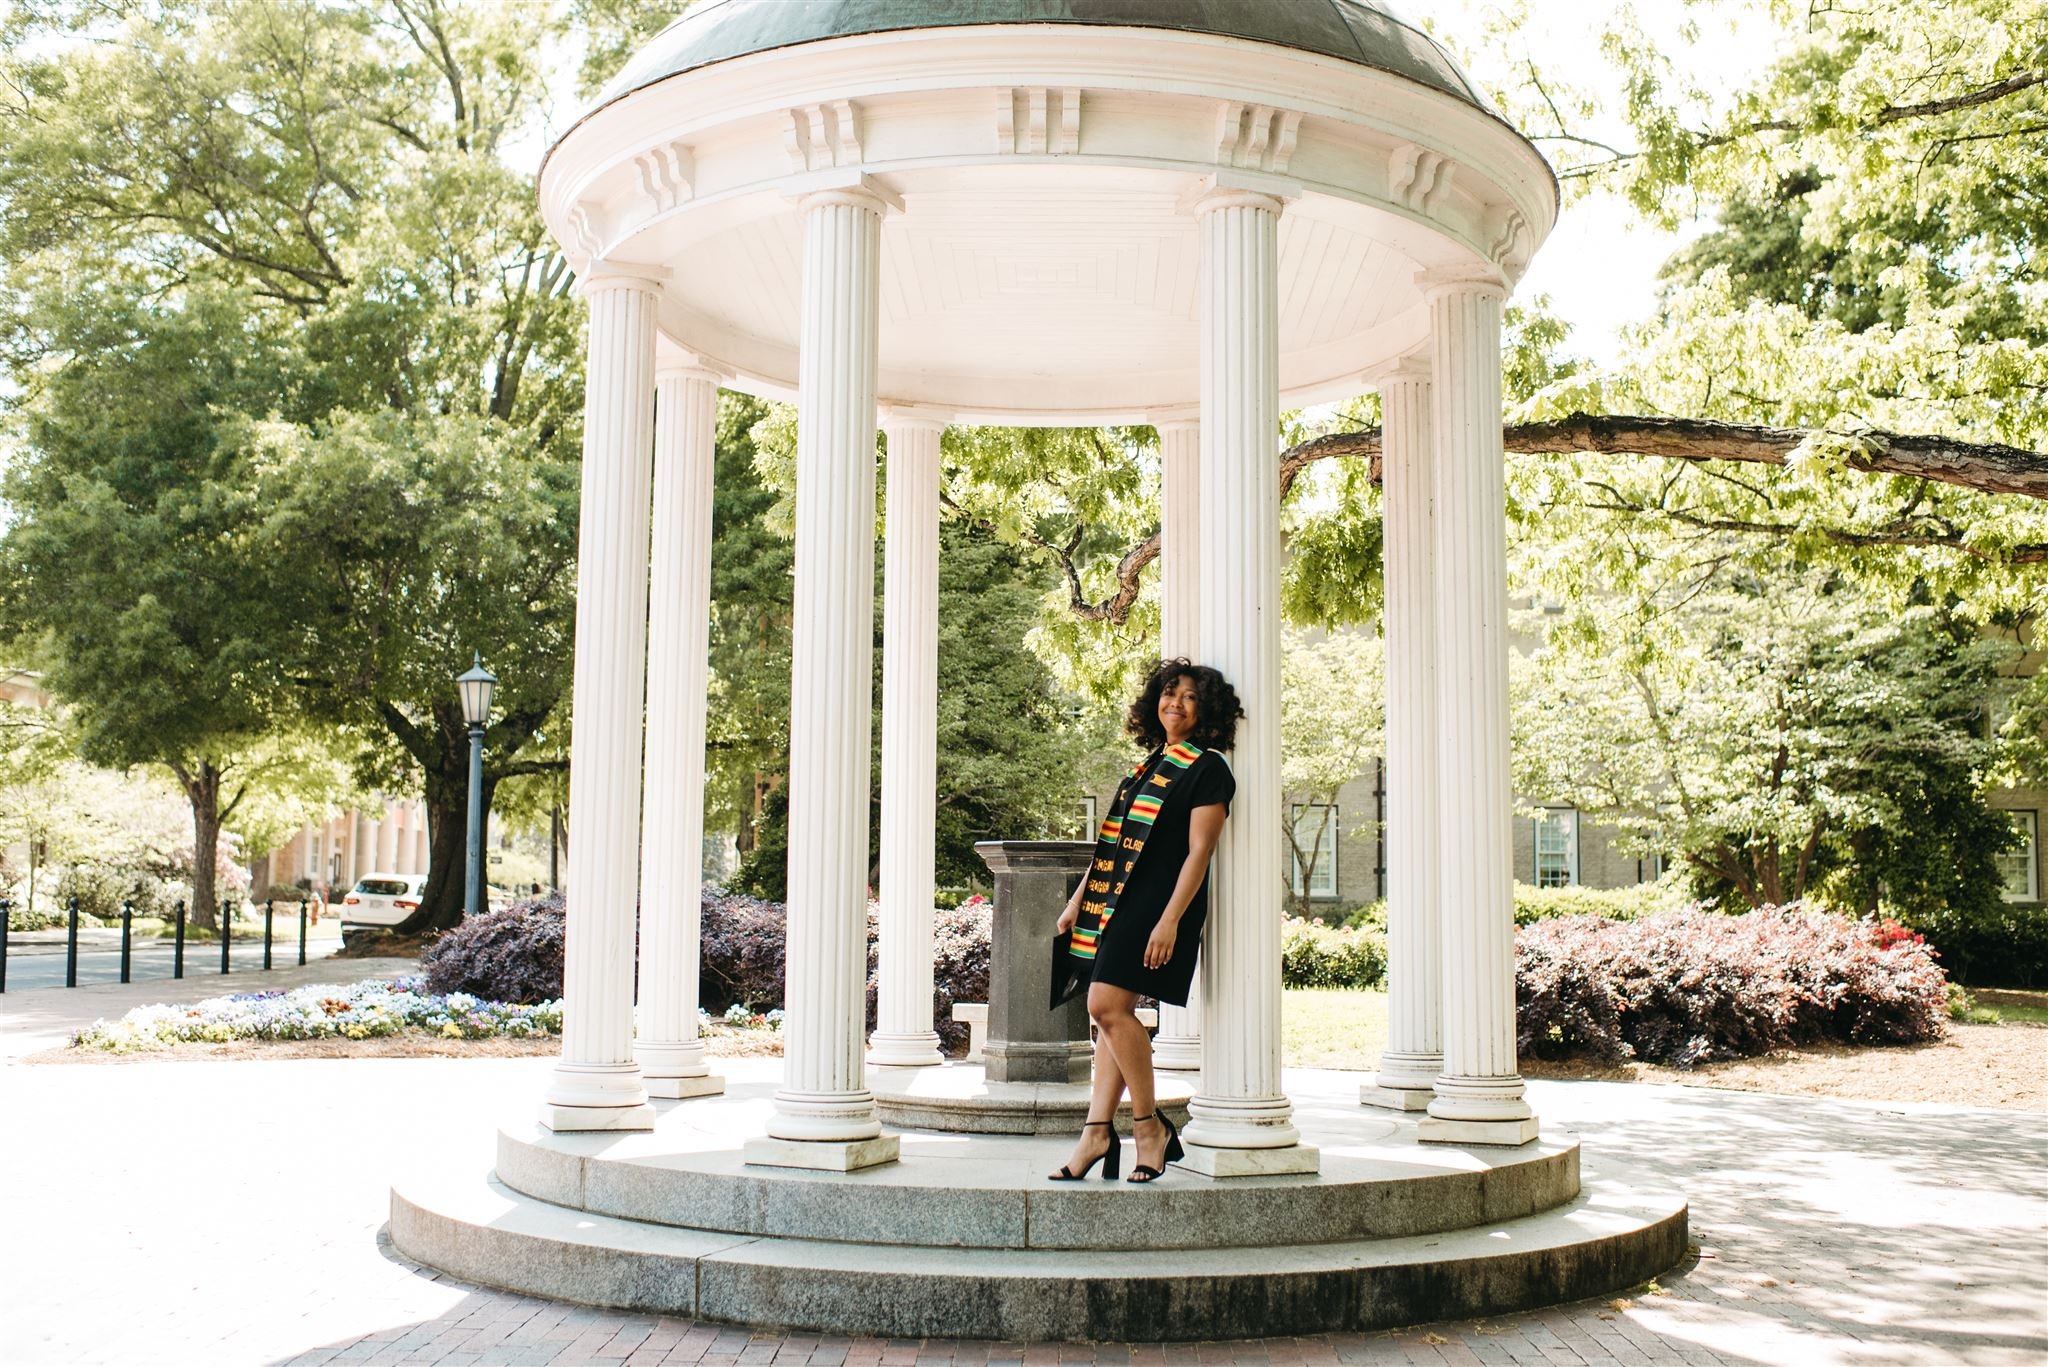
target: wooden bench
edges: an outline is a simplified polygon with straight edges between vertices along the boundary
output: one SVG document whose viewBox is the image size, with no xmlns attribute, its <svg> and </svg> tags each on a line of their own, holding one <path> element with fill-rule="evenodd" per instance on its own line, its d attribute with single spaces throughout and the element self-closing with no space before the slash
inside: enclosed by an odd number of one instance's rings
<svg viewBox="0 0 2048 1367">
<path fill-rule="evenodd" d="M 965 1061 L 971 1063 L 982 1063 L 987 1031 L 988 1007 L 986 1003 L 956 1002 L 951 1009 L 951 1019 L 969 1026 L 969 1046 Z M 1148 1030 L 1157 1030 L 1157 1011 L 1152 1008 L 1139 1008 L 1135 1014 Z"/>
</svg>

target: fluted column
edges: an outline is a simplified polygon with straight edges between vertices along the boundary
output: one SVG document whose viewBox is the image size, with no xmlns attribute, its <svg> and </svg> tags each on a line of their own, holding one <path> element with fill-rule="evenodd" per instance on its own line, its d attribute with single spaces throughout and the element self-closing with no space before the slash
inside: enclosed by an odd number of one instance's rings
<svg viewBox="0 0 2048 1367">
<path fill-rule="evenodd" d="M 557 1130 L 649 1128 L 654 1117 L 632 1049 L 634 954 L 639 865 L 653 411 L 655 318 L 659 284 L 646 274 L 602 266 L 582 279 L 590 310 L 580 515 L 570 788 L 572 857 L 579 872 L 567 907 L 562 1055 L 546 1092 L 541 1123 Z"/>
<path fill-rule="evenodd" d="M 1281 1083 L 1279 708 L 1280 704 L 1278 442 L 1278 201 L 1256 193 L 1218 189 L 1196 204 L 1201 252 L 1200 646 L 1205 660 L 1231 679 L 1246 711 L 1231 757 L 1237 789 L 1211 876 L 1202 970 L 1205 1011 L 1200 1088 L 1190 1103 L 1188 1165 L 1213 1177 L 1316 1170 L 1316 1150 L 1301 1145 Z"/>
<path fill-rule="evenodd" d="M 1399 1110 L 1424 1110 L 1432 1100 L 1434 1080 L 1442 1068 L 1442 961 L 1437 889 L 1438 834 L 1435 645 L 1432 401 L 1428 362 L 1406 357 L 1376 372 L 1383 412 L 1383 543 L 1384 627 L 1387 659 L 1386 730 L 1389 1039 L 1374 1079 L 1361 1088 L 1361 1102 Z"/>
<path fill-rule="evenodd" d="M 884 418 L 888 460 L 885 505 L 884 628 L 877 1028 L 870 1041 L 869 1062 L 889 1066 L 925 1066 L 943 1062 L 934 1026 L 933 941 L 936 775 L 940 440 L 945 424 L 939 416 L 893 411 Z"/>
<path fill-rule="evenodd" d="M 702 369 L 675 366 L 657 372 L 655 397 L 653 545 L 651 571 L 646 718 L 645 808 L 640 936 L 639 1019 L 634 1051 L 650 1096 L 676 1098 L 722 1093 L 725 1079 L 711 1074 L 698 1028 L 706 698 L 709 630 L 713 475 L 715 456 L 718 376 Z"/>
<path fill-rule="evenodd" d="M 1161 657 L 1186 657 L 1199 663 L 1200 567 L 1200 422 L 1192 419 L 1162 419 L 1155 424 L 1160 440 L 1162 476 Z M 1155 1069 L 1172 1071 L 1198 1071 L 1201 1065 L 1202 1001 L 1199 975 L 1184 1008 L 1161 1002 L 1153 1055 Z"/>
<path fill-rule="evenodd" d="M 1431 324 L 1435 473 L 1438 789 L 1439 827 L 1459 830 L 1458 841 L 1439 841 L 1438 890 L 1442 911 L 1443 1065 L 1420 1137 L 1438 1142 L 1520 1144 L 1538 1133 L 1516 1064 L 1504 468 L 1499 348 L 1504 292 L 1498 279 L 1457 276 L 1426 278 Z"/>
<path fill-rule="evenodd" d="M 380 819 L 373 823 L 374 831 L 374 869 L 381 871 L 396 872 L 397 852 L 399 831 L 398 820 L 401 809 L 385 803 L 380 809 L 381 813 Z"/>
<path fill-rule="evenodd" d="M 764 1138 L 746 1144 L 747 1162 L 844 1170 L 895 1159 L 896 1139 L 883 1137 L 860 1057 L 865 1011 L 865 918 L 872 696 L 874 508 L 879 250 L 882 201 L 863 188 L 820 191 L 804 197 L 803 307 L 798 368 L 798 432 L 790 749 L 788 911 L 784 1080 Z"/>
</svg>

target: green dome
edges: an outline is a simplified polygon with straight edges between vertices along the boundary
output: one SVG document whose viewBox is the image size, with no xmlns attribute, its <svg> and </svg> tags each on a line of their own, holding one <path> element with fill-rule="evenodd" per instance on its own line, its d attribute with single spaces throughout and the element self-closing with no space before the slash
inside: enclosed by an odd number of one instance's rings
<svg viewBox="0 0 2048 1367">
<path fill-rule="evenodd" d="M 644 47 L 602 92 L 600 106 L 672 76 L 745 55 L 839 37 L 912 29 L 1011 24 L 1061 24 L 1173 30 L 1251 40 L 1328 56 L 1402 76 L 1492 112 L 1442 47 L 1418 29 L 1392 15 L 1384 0 L 709 0 L 688 12 Z"/>
</svg>

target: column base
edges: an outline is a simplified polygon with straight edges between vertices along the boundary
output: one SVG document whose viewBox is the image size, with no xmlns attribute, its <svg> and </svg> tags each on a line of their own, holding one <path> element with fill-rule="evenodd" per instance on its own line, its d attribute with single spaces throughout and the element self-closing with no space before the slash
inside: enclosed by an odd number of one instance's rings
<svg viewBox="0 0 2048 1367">
<path fill-rule="evenodd" d="M 915 1067 L 936 1066 L 945 1062 L 936 1032 L 928 1031 L 920 1033 L 886 1034 L 878 1032 L 871 1036 L 867 1063 L 878 1067 Z"/>
<path fill-rule="evenodd" d="M 652 1098 L 672 1100 L 722 1094 L 726 1088 L 726 1080 L 721 1076 L 708 1073 L 694 1076 L 678 1077 L 645 1077 L 644 1084 L 647 1094 Z"/>
<path fill-rule="evenodd" d="M 655 1127 L 656 1115 L 654 1108 L 645 1103 L 629 1106 L 569 1106 L 544 1102 L 540 1109 L 539 1121 L 544 1127 L 555 1132 L 577 1132 L 623 1130 L 651 1130 Z"/>
<path fill-rule="evenodd" d="M 882 1135 L 871 1138 L 847 1141 L 803 1141 L 761 1136 L 746 1140 L 742 1147 L 743 1163 L 751 1165 L 838 1172 L 848 1172 L 897 1161 L 900 1157 L 900 1139 L 894 1135 Z"/>
<path fill-rule="evenodd" d="M 1418 1122 L 1418 1138 L 1420 1142 L 1448 1144 L 1516 1147 L 1538 1139 L 1539 1123 L 1535 1116 L 1512 1120 L 1449 1120 L 1426 1116 Z"/>
<path fill-rule="evenodd" d="M 1425 1112 L 1435 1096 L 1432 1088 L 1397 1087 L 1380 1084 L 1376 1077 L 1360 1087 L 1360 1105 L 1406 1112 Z"/>
<path fill-rule="evenodd" d="M 1199 1036 L 1157 1036 L 1153 1042 L 1153 1065 L 1156 1070 L 1183 1072 L 1199 1072 L 1201 1067 L 1201 1040 Z"/>
<path fill-rule="evenodd" d="M 1214 1179 L 1263 1176 L 1313 1174 L 1320 1171 L 1320 1151 L 1312 1145 L 1294 1144 L 1283 1147 L 1250 1149 L 1218 1148 L 1190 1143 L 1185 1145 L 1185 1157 L 1172 1165 Z"/>
</svg>

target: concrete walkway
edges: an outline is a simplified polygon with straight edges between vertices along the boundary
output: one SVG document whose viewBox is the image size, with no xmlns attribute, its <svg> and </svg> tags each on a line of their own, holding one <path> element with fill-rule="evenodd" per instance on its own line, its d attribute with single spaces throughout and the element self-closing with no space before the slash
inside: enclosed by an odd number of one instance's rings
<svg viewBox="0 0 2048 1367">
<path fill-rule="evenodd" d="M 1577 1130 L 1591 1149 L 1660 1171 L 1690 1193 L 1700 1257 L 1653 1293 L 1476 1323 L 1443 1324 L 1388 1334 L 1216 1345 L 1048 1346 L 853 1341 L 770 1334 L 557 1305 L 454 1283 L 406 1263 L 381 1238 L 389 1178 L 428 1148 L 471 1148 L 479 1172 L 489 1165 L 493 1119 L 521 1111 L 540 1093 L 548 1059 L 319 1060 L 45 1065 L 0 1060 L 1 1284 L 0 1363 L 823 1363 L 1139 1362 L 1620 1364 L 2037 1363 L 2048 1357 L 2048 1117 L 2023 1112 L 1858 1104 L 1622 1084 L 1538 1083 L 1531 1090 L 1547 1125 Z M 1352 1075 L 1296 1073 L 1288 1085 L 1310 1093 L 1356 1087 Z M 726 1071 L 777 1069 L 779 1060 L 733 1060 Z"/>
</svg>

